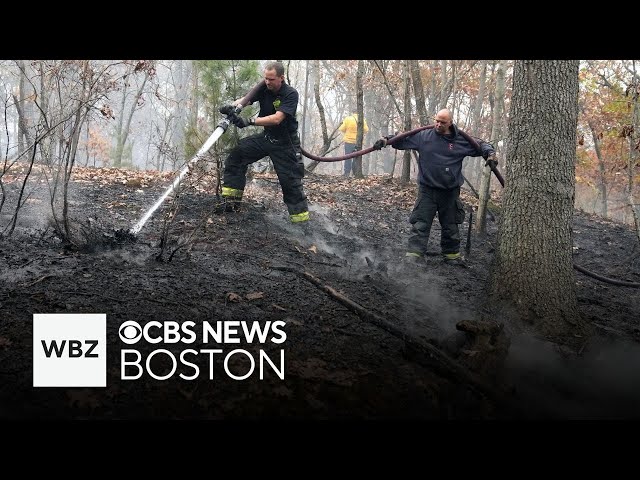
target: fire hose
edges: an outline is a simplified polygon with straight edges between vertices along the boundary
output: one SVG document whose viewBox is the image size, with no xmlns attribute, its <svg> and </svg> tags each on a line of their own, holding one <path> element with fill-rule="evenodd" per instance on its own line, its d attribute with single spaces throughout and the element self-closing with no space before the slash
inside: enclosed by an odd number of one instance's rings
<svg viewBox="0 0 640 480">
<path fill-rule="evenodd" d="M 227 129 L 241 111 L 255 95 L 263 85 L 265 81 L 260 81 L 243 97 L 241 102 L 232 110 L 226 112 L 226 116 L 217 126 L 213 133 L 191 160 L 186 163 L 170 186 L 158 200 L 128 232 L 132 235 L 136 235 L 159 206 L 160 206 L 170 193 L 176 189 L 188 172 L 192 164 L 196 163 L 213 145 Z M 319 162 L 337 162 L 364 155 L 376 150 L 374 146 L 340 156 L 334 157 L 322 157 L 312 154 L 301 148 L 301 153 L 306 157 Z M 574 269 L 597 280 L 615 285 L 636 288 L 640 288 L 640 283 L 624 281 L 608 278 L 590 271 L 574 263 Z M 386 145 L 390 145 L 404 138 L 415 134 L 423 130 L 434 128 L 434 125 L 426 125 L 404 132 L 388 138 Z M 498 163 L 494 158 L 488 158 L 486 162 L 504 189 L 505 181 L 497 167 Z M 457 131 L 480 152 L 482 150 L 474 138 L 461 130 Z"/>
<path fill-rule="evenodd" d="M 597 280 L 607 283 L 619 286 L 624 286 L 634 288 L 640 288 L 640 283 L 617 280 L 597 274 L 573 262 L 573 268 L 578 271 Z M 504 180 L 497 167 L 497 162 L 495 159 L 491 158 L 487 160 L 486 165 L 490 167 L 491 171 L 493 172 L 503 188 L 505 184 Z M 471 137 L 461 131 L 459 132 L 479 149 L 477 142 Z"/>
<path fill-rule="evenodd" d="M 624 286 L 634 288 L 640 288 L 640 283 L 618 280 L 603 276 L 590 271 L 582 266 L 573 263 L 573 268 L 580 272 L 597 280 L 619 286 Z M 366 154 L 376 150 L 372 147 L 338 157 L 327 158 L 314 155 L 302 150 L 302 153 L 307 157 L 313 160 L 323 162 L 330 162 L 341 161 Z M 390 145 L 404 138 L 426 129 L 432 129 L 435 125 L 428 125 L 419 127 L 409 131 L 398 134 L 388 138 L 387 145 Z M 504 189 L 505 183 L 504 179 L 498 168 L 498 162 L 493 158 L 487 158 L 486 163 Z M 479 151 L 481 151 L 480 146 L 476 140 L 465 132 L 458 130 L 461 135 Z"/>
</svg>

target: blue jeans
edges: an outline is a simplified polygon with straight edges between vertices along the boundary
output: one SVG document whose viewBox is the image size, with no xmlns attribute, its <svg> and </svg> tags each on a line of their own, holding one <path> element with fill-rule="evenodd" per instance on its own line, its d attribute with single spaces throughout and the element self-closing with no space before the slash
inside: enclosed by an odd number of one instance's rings
<svg viewBox="0 0 640 480">
<path fill-rule="evenodd" d="M 344 176 L 347 177 L 350 175 L 352 168 L 352 158 L 351 158 L 344 161 Z M 356 151 L 356 144 L 346 143 L 344 145 L 344 151 L 345 155 L 349 154 L 355 151 Z"/>
</svg>

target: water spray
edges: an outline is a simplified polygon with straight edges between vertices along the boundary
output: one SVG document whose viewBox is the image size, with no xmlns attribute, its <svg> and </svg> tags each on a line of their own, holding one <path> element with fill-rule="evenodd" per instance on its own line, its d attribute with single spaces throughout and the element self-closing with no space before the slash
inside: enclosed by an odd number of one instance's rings
<svg viewBox="0 0 640 480">
<path fill-rule="evenodd" d="M 243 107 L 255 100 L 257 92 L 266 84 L 262 79 L 243 97 L 237 103 L 232 111 L 227 112 L 224 119 L 218 123 L 217 127 L 193 158 L 186 163 L 172 183 L 156 202 L 132 228 L 126 233 L 123 232 L 119 235 L 133 238 L 137 235 L 149 219 L 164 201 L 179 185 L 189 171 L 190 167 L 198 161 L 214 144 L 227 129 L 234 119 L 241 111 Z"/>
<path fill-rule="evenodd" d="M 189 171 L 190 167 L 203 157 L 213 145 L 227 129 L 231 123 L 228 116 L 220 122 L 217 127 L 193 158 L 186 163 L 172 183 L 149 210 L 144 215 L 129 231 L 131 234 L 136 235 L 143 227 L 148 220 L 164 201 L 179 185 Z"/>
</svg>

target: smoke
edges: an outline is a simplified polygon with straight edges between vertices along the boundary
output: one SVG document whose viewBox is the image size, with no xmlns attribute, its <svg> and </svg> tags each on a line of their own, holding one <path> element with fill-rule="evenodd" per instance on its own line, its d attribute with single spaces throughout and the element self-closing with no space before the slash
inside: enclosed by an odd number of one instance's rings
<svg viewBox="0 0 640 480">
<path fill-rule="evenodd" d="M 521 334 L 512 338 L 508 357 L 506 363 L 507 381 L 515 386 L 516 392 L 534 416 L 569 419 L 640 419 L 640 346 L 626 341 L 603 339 L 591 342 L 580 355 L 563 350 L 555 344 L 538 339 L 526 334 Z"/>
</svg>

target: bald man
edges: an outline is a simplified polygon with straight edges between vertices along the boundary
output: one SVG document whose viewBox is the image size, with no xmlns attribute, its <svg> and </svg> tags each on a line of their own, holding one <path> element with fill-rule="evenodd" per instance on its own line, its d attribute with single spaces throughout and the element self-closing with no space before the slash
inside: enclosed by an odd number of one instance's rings
<svg viewBox="0 0 640 480">
<path fill-rule="evenodd" d="M 421 261 L 426 253 L 432 223 L 437 212 L 441 230 L 441 251 L 445 264 L 465 266 L 464 260 L 460 252 L 460 235 L 458 225 L 464 221 L 464 207 L 459 198 L 461 185 L 465 182 L 462 176 L 462 162 L 465 157 L 481 156 L 486 159 L 495 157 L 495 151 L 492 145 L 482 140 L 472 138 L 457 128 L 453 121 L 451 112 L 447 109 L 441 109 L 435 117 L 435 123 L 433 128 L 423 130 L 394 142 L 391 146 L 398 150 L 414 149 L 418 151 L 418 174 L 419 194 L 409 220 L 412 226 L 406 256 L 411 259 Z M 380 139 L 374 144 L 374 148 L 379 149 L 385 147 L 390 136 Z"/>
</svg>

